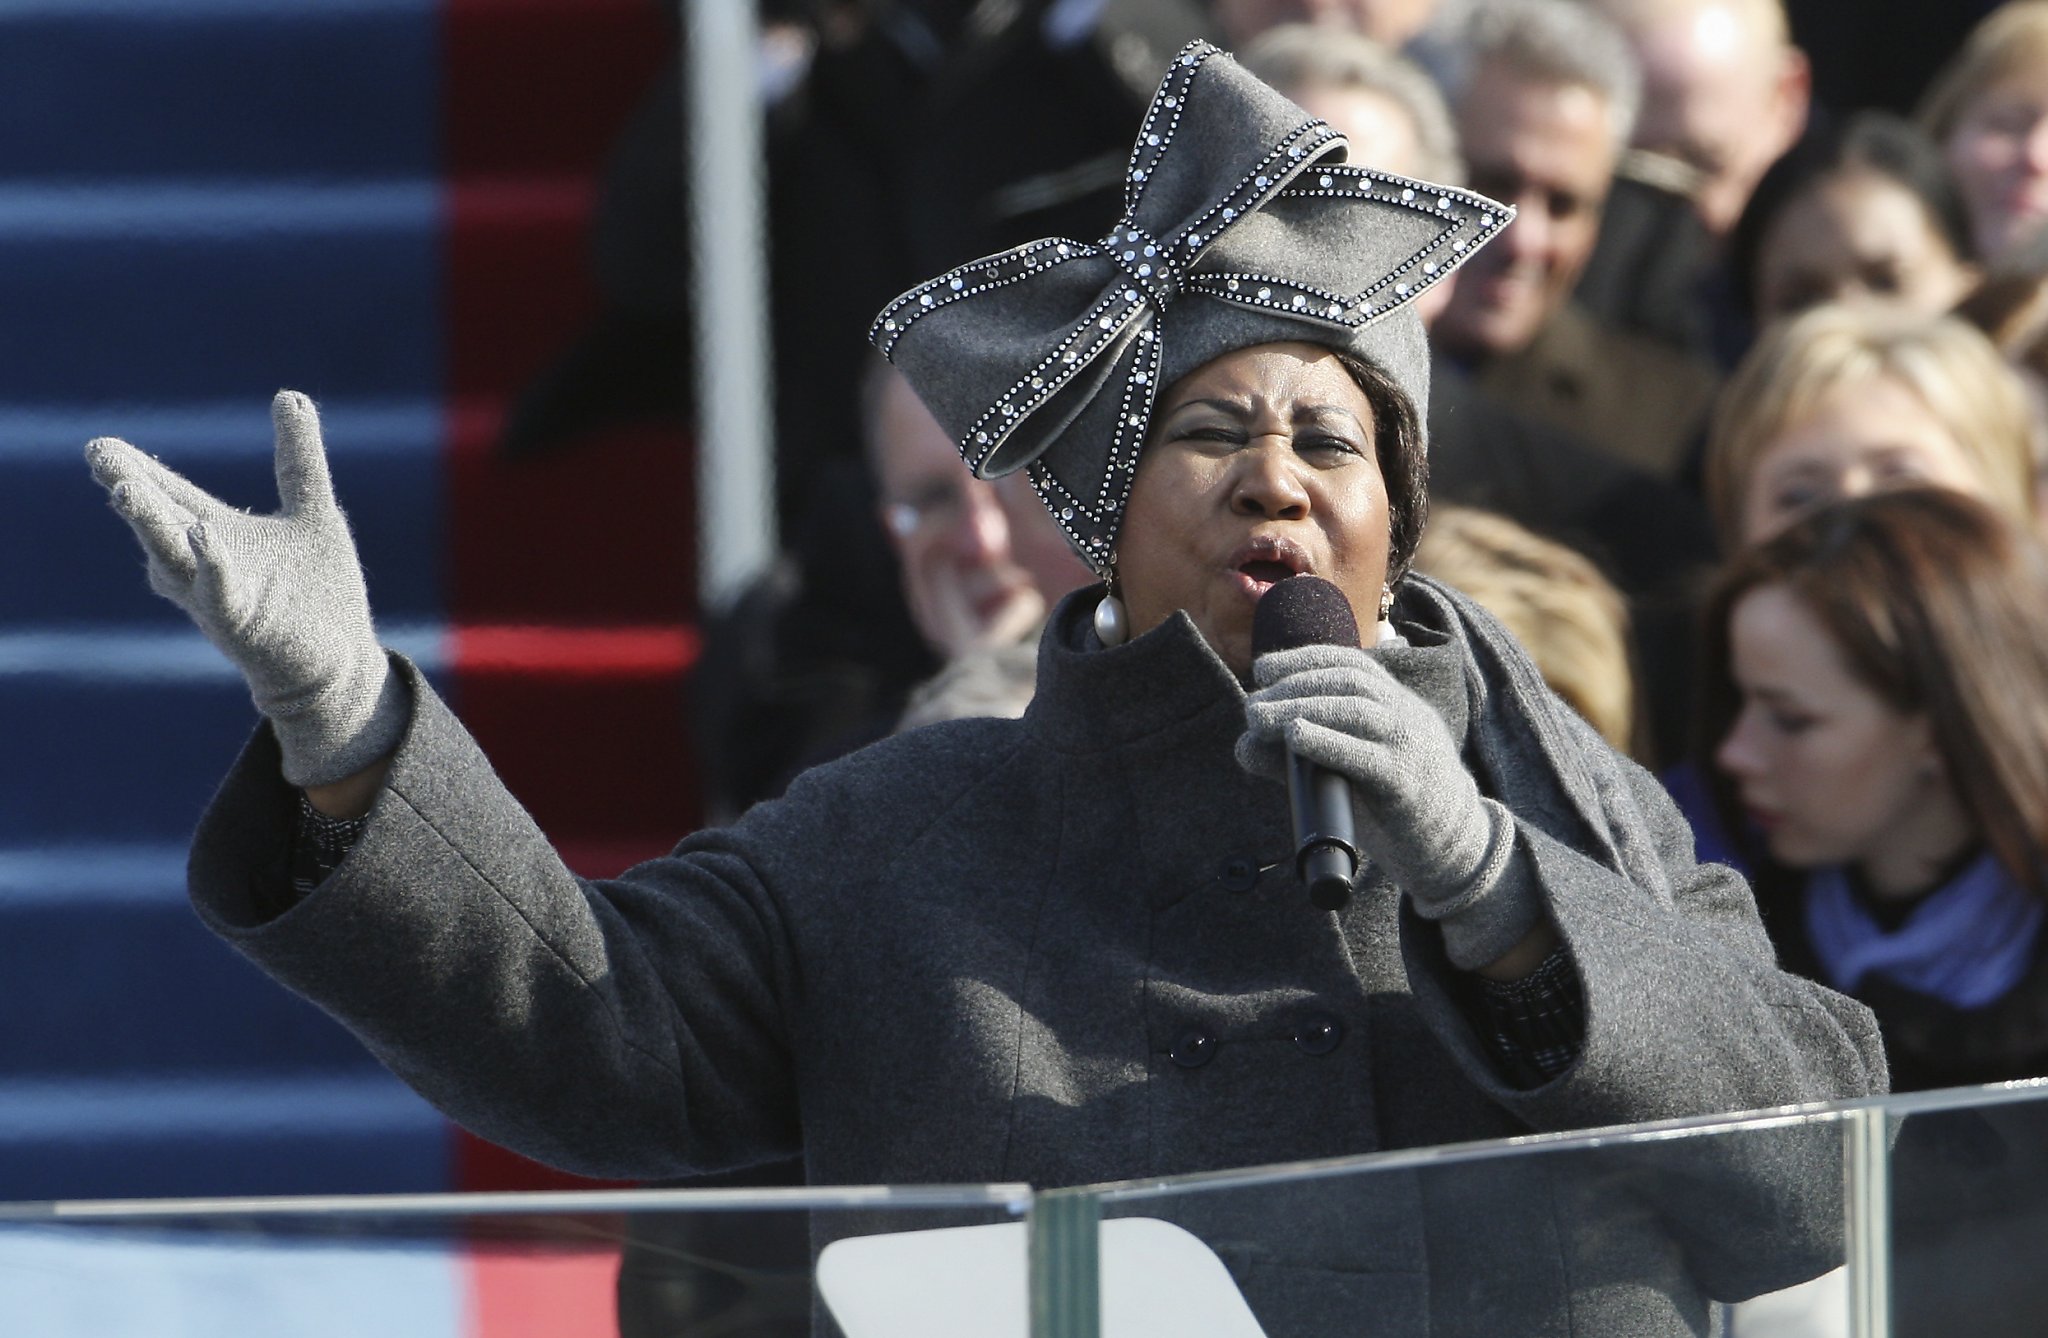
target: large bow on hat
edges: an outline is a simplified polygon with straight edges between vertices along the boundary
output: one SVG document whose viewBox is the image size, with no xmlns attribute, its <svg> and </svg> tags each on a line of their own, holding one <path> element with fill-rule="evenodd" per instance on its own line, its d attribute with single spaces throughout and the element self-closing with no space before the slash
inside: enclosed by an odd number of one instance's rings
<svg viewBox="0 0 2048 1338">
<path fill-rule="evenodd" d="M 869 338 L 901 371 L 956 442 L 976 475 L 992 478 L 1029 465 L 1033 484 L 1082 557 L 1105 576 L 1112 568 L 1117 534 L 1158 389 L 1228 351 L 1269 342 L 1306 341 L 1350 351 L 1384 369 L 1426 412 L 1429 357 L 1412 301 L 1506 225 L 1514 211 L 1482 196 L 1345 164 L 1345 138 L 1256 79 L 1214 46 L 1196 41 L 1177 55 L 1146 113 L 1127 171 L 1123 215 L 1099 244 L 1051 237 L 963 265 L 898 296 L 876 319 Z"/>
</svg>

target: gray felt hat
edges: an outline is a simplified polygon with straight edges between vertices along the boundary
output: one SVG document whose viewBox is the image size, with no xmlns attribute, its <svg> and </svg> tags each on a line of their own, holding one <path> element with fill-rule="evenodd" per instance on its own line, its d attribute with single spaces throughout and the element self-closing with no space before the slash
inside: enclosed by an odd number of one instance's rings
<svg viewBox="0 0 2048 1338">
<path fill-rule="evenodd" d="M 1050 237 L 960 266 L 899 296 L 878 315 L 869 335 L 953 437 L 975 474 L 988 479 L 1028 466 L 1034 486 L 1081 556 L 1106 576 L 1157 391 L 1225 352 L 1270 342 L 1305 341 L 1348 351 L 1386 371 L 1426 415 L 1429 353 L 1413 300 L 1506 226 L 1514 211 L 1475 193 L 1345 164 L 1347 141 L 1206 43 L 1196 41 L 1177 55 L 1146 113 L 1126 174 L 1123 216 L 1100 243 Z"/>
</svg>

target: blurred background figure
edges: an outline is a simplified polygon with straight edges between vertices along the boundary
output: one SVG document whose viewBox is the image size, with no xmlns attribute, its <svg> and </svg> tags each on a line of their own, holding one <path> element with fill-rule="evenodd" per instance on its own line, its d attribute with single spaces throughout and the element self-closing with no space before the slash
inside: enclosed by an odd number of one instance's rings
<svg viewBox="0 0 2048 1338">
<path fill-rule="evenodd" d="M 1570 301 L 1574 287 L 1593 250 L 1615 167 L 1635 119 L 1641 81 L 1626 42 L 1610 22 L 1571 0 L 1506 0 L 1481 12 L 1472 23 L 1470 76 L 1456 103 L 1457 124 L 1472 188 L 1518 207 L 1516 220 L 1464 273 L 1433 333 L 1444 353 L 1471 371 L 1482 389 L 1519 411 L 1577 434 L 1600 448 L 1667 478 L 1673 475 L 1710 402 L 1715 378 L 1710 369 L 1662 346 L 1622 335 Z"/>
<path fill-rule="evenodd" d="M 1464 32 L 1476 8 L 1491 0 L 1210 0 L 1210 11 L 1218 30 L 1217 41 L 1240 55 L 1261 35 L 1279 26 L 1303 25 L 1329 32 L 1346 31 L 1365 38 L 1408 59 L 1440 84 L 1458 83 L 1466 64 Z"/>
<path fill-rule="evenodd" d="M 1918 320 L 1837 305 L 1815 309 L 1766 333 L 1732 378 L 1718 406 L 1705 462 L 1707 497 L 1725 550 L 1733 552 L 1761 541 L 1816 505 L 1887 488 L 1933 483 L 1979 496 L 2021 525 L 2034 524 L 2033 419 L 2019 378 L 1980 332 L 1952 316 Z"/>
<path fill-rule="evenodd" d="M 1806 55 L 1794 45 L 1782 0 L 1590 0 L 1622 27 L 1637 55 L 1643 73 L 1643 97 L 1623 175 L 1633 179 L 1677 183 L 1709 236 L 1719 238 L 1730 232 L 1763 172 L 1801 136 L 1809 113 L 1811 74 Z"/>
<path fill-rule="evenodd" d="M 1634 677 L 1630 662 L 1627 610 L 1621 595 L 1590 561 L 1569 547 L 1548 541 L 1503 516 L 1468 507 L 1434 507 L 1415 561 L 1418 569 L 1464 591 L 1501 620 L 1532 657 L 1548 685 L 1618 750 L 1632 751 L 1638 734 Z"/>
<path fill-rule="evenodd" d="M 1982 502 L 1947 490 L 1921 488 L 1849 500 L 1810 514 L 1732 560 L 1709 601 L 1709 689 L 1703 723 L 1719 773 L 1718 797 L 1732 830 L 1745 826 L 1760 836 L 1757 888 L 1767 924 L 1787 966 L 1870 1003 L 1886 1039 L 1895 1091 L 2048 1075 L 2048 972 L 2043 965 L 2044 859 L 2048 847 L 2048 560 L 2034 536 Z"/>
<path fill-rule="evenodd" d="M 957 448 L 898 371 L 876 357 L 871 363 L 866 391 L 869 459 L 879 490 L 882 519 L 896 552 L 905 599 L 913 622 L 941 663 L 937 674 L 914 689 L 896 728 L 965 716 L 1020 716 L 1034 693 L 1038 637 L 1046 617 L 1061 596 L 1096 579 L 1072 549 L 1022 471 L 988 482 L 970 474 Z"/>
<path fill-rule="evenodd" d="M 2034 471 L 2037 513 L 2048 517 L 2048 232 L 2038 235 L 1988 272 L 1955 309 L 1955 314 L 1984 332 L 2019 374 L 2033 414 Z"/>
<path fill-rule="evenodd" d="M 1349 161 L 1397 174 L 1450 185 L 1464 184 L 1467 174 L 1450 112 L 1439 89 L 1423 69 L 1378 38 L 1296 22 L 1268 29 L 1237 54 L 1246 69 L 1348 137 Z M 1452 273 L 1416 300 L 1425 324 L 1434 324 L 1453 295 L 1460 273 Z"/>
<path fill-rule="evenodd" d="M 1862 308 L 1824 305 L 1769 329 L 1730 379 L 1718 403 L 1704 459 L 1705 494 L 1724 553 L 1739 555 L 1819 506 L 1887 490 L 1935 485 L 1980 498 L 2021 527 L 2037 526 L 2034 450 L 2040 433 L 2022 382 L 1983 335 L 1954 316 L 1918 319 Z M 1706 755 L 1695 750 L 1661 776 L 1694 827 L 1701 857 L 1747 865 L 1736 830 L 1724 827 L 1709 792 Z M 1703 673 L 1715 673 L 1712 654 L 1706 654 Z"/>
<path fill-rule="evenodd" d="M 1442 94 L 1423 70 L 1384 41 L 1369 35 L 1302 24 L 1287 24 L 1268 29 L 1236 54 L 1244 67 L 1311 113 L 1331 123 L 1351 141 L 1349 161 L 1400 174 L 1448 184 L 1462 184 L 1466 175 L 1454 127 Z M 1436 285 L 1455 284 L 1455 274 Z"/>
<path fill-rule="evenodd" d="M 1758 325 L 1826 303 L 1856 300 L 1930 317 L 1950 310 L 1976 282 L 1967 212 L 1939 149 L 1910 123 L 1885 112 L 1863 112 L 1837 127 L 1820 127 L 1766 171 L 1729 240 L 1729 272 L 1738 306 Z"/>
<path fill-rule="evenodd" d="M 1222 38 L 1233 49 L 1243 47 L 1268 30 L 1281 25 L 1302 24 L 1357 33 L 1395 51 L 1424 32 L 1441 9 L 1464 7 L 1441 0 L 1211 0 L 1210 9 Z"/>
<path fill-rule="evenodd" d="M 973 478 L 951 440 L 896 370 L 871 354 L 862 390 L 860 420 L 878 521 L 896 559 L 887 597 L 840 603 L 820 594 L 845 585 L 810 582 L 788 561 L 717 628 L 693 685 L 700 753 L 713 813 L 736 815 L 752 803 L 779 793 L 797 773 L 904 727 L 960 715 L 1019 715 L 1032 692 L 1038 631 L 1060 596 L 1093 580 L 1021 473 L 992 482 Z M 886 616 L 892 605 L 907 613 L 907 627 Z M 830 547 L 821 547 L 816 561 L 830 563 Z"/>
<path fill-rule="evenodd" d="M 1916 113 L 1922 126 L 1942 148 L 1959 183 L 1969 214 L 1978 258 L 1996 263 L 2037 233 L 2048 214 L 2048 4 L 2038 0 L 2015 0 L 1992 11 L 1970 34 L 1959 51 L 1931 82 Z"/>
<path fill-rule="evenodd" d="M 1597 247 L 1579 284 L 1578 299 L 1588 309 L 1615 324 L 1724 365 L 1739 351 L 1745 334 L 1726 312 L 1720 264 L 1726 239 L 1766 169 L 1798 139 L 1809 118 L 1811 74 L 1806 55 L 1793 43 L 1783 0 L 1588 0 L 1622 27 L 1640 64 L 1645 86 L 1629 152 L 1622 156 Z"/>
<path fill-rule="evenodd" d="M 959 451 L 898 371 L 877 358 L 871 363 L 865 412 L 869 457 L 877 481 L 882 519 L 896 552 L 906 600 L 914 623 L 935 654 L 948 661 L 990 647 L 1035 641 L 1046 615 L 1057 598 L 1093 579 L 1021 472 L 991 482 L 975 478 L 964 465 Z"/>
</svg>

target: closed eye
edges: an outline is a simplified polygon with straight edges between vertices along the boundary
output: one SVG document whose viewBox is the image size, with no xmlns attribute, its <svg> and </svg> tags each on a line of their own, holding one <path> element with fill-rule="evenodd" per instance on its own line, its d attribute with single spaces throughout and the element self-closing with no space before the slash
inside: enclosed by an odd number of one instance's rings
<svg viewBox="0 0 2048 1338">
<path fill-rule="evenodd" d="M 1802 510 L 1830 498 L 1828 490 L 1809 485 L 1782 488 L 1771 496 L 1772 505 L 1782 512 Z"/>
<path fill-rule="evenodd" d="M 1336 453 L 1353 456 L 1362 454 L 1361 448 L 1355 443 L 1339 437 L 1329 436 L 1314 436 L 1298 441 L 1296 450 L 1304 454 L 1315 452 Z"/>
</svg>

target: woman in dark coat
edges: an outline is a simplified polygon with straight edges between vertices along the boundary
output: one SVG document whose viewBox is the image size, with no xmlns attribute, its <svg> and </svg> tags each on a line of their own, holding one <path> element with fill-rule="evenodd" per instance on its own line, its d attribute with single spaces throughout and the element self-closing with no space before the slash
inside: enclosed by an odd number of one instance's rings
<svg viewBox="0 0 2048 1338">
<path fill-rule="evenodd" d="M 1689 832 L 1657 785 L 1556 701 L 1512 639 L 1464 598 L 1406 571 L 1423 523 L 1427 353 L 1412 301 L 1507 221 L 1487 199 L 1342 164 L 1342 139 L 1201 44 L 1177 59 L 1153 103 L 1128 173 L 1125 216 L 1100 244 L 1050 239 L 963 266 L 892 302 L 873 334 L 983 475 L 1022 468 L 1106 586 L 1065 599 L 1044 633 L 1036 697 L 1023 720 L 955 721 L 911 731 L 801 777 L 785 797 L 608 882 L 572 877 L 414 668 L 379 651 L 308 401 L 278 397 L 280 516 L 246 517 L 122 442 L 93 442 L 88 456 L 149 553 L 151 576 L 244 669 L 266 720 L 204 820 L 193 849 L 192 894 L 206 922 L 277 977 L 338 1015 L 404 1078 L 482 1135 L 569 1169 L 632 1178 L 704 1173 L 801 1151 L 813 1182 L 992 1181 L 1072 1184 L 1864 1095 L 1885 1081 L 1867 1012 L 1776 967 L 1741 879 L 1692 860 Z M 1830 1246 L 1796 1209 L 1837 1192 L 1837 1160 L 1722 1169 L 1735 1195 L 1574 1181 L 1556 1159 L 1326 1202 L 1309 1233 L 1296 1200 L 1206 1226 L 1274 1332 L 1702 1332 L 1708 1295 L 1741 1295 L 1818 1271 Z M 1290 749 L 1349 780 L 1361 864 L 1340 910 L 1314 909 L 1295 880 L 1283 768 Z M 1333 582 L 1370 646 L 1309 645 L 1253 656 L 1252 613 L 1267 589 L 1304 574 Z M 1620 1231 L 1598 1206 L 1619 1191 L 1664 1229 Z M 1755 1251 L 1756 1220 L 1802 1224 Z"/>
</svg>

